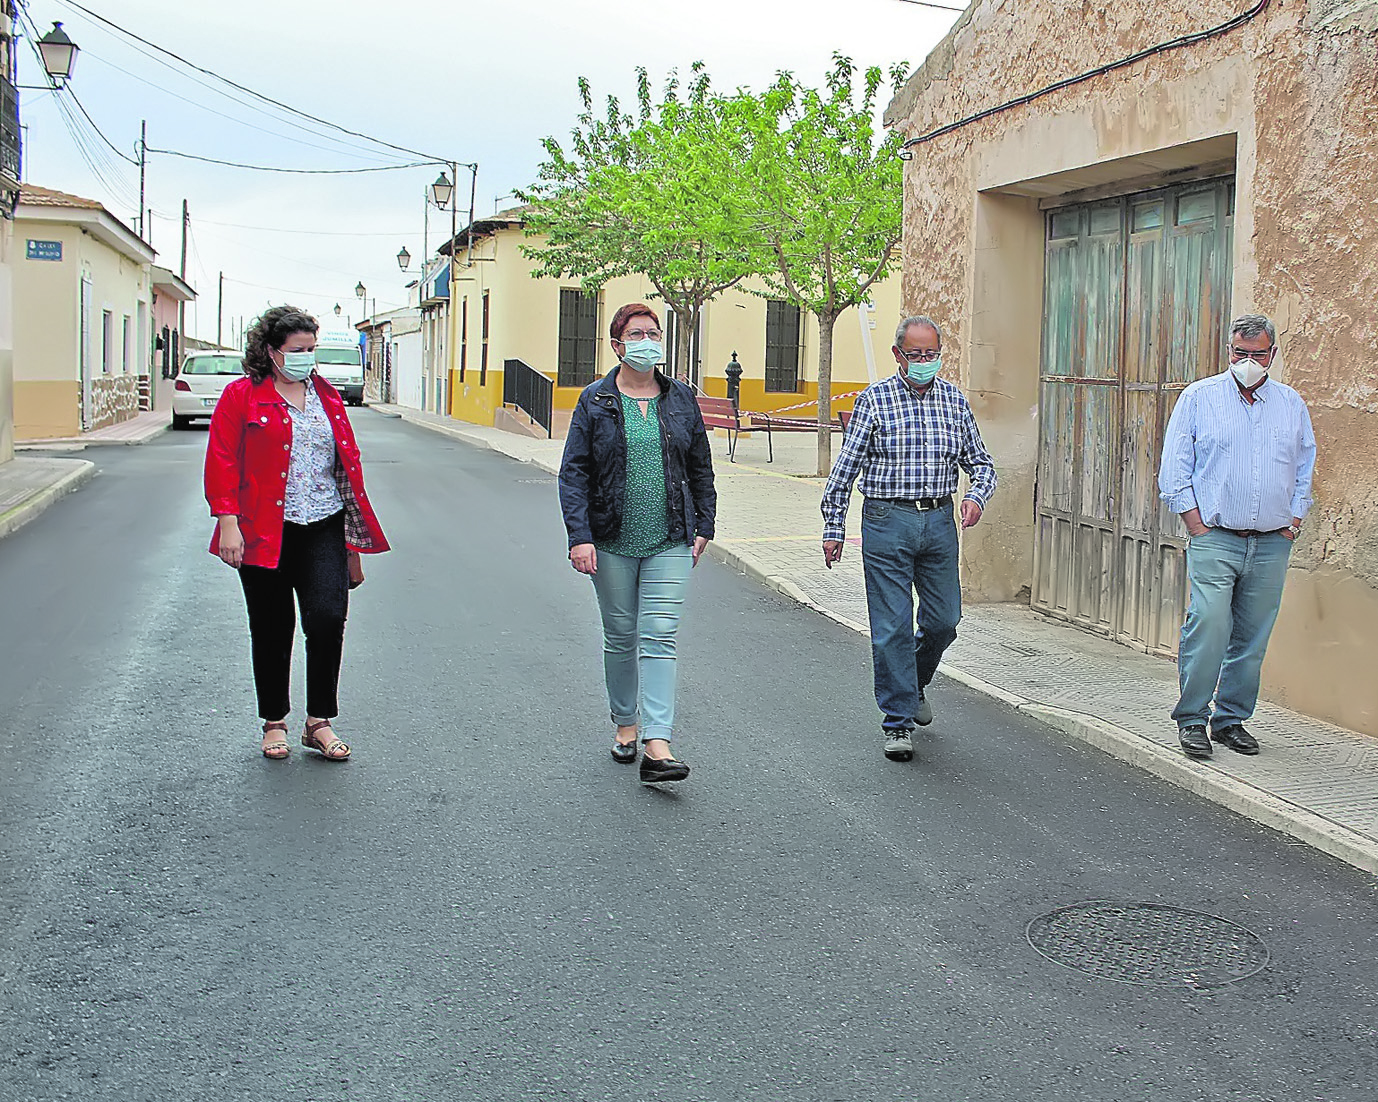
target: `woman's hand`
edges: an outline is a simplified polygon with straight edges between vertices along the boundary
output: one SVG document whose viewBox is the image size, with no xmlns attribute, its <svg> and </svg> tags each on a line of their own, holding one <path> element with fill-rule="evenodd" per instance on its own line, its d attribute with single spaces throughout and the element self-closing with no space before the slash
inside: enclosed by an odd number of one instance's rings
<svg viewBox="0 0 1378 1102">
<path fill-rule="evenodd" d="M 242 565 L 244 552 L 244 540 L 236 516 L 224 515 L 219 518 L 219 531 L 218 554 L 225 563 L 236 569 Z"/>
<path fill-rule="evenodd" d="M 692 550 L 692 567 L 696 567 L 703 552 L 709 542 L 708 538 L 701 536 L 696 536 L 693 543 Z"/>
<path fill-rule="evenodd" d="M 363 584 L 364 576 L 360 552 L 351 548 L 347 552 L 348 589 L 352 590 Z"/>
<path fill-rule="evenodd" d="M 581 573 L 593 576 L 597 571 L 597 555 L 595 547 L 592 543 L 575 544 L 570 548 L 569 558 L 574 568 Z"/>
</svg>

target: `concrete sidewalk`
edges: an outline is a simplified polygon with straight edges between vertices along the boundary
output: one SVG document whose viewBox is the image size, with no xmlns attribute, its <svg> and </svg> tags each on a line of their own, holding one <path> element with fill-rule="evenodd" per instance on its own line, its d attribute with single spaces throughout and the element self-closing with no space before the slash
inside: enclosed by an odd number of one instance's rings
<svg viewBox="0 0 1378 1102">
<path fill-rule="evenodd" d="M 160 409 L 139 413 L 133 417 L 110 426 L 75 436 L 26 440 L 16 443 L 15 451 L 76 450 L 93 445 L 141 445 L 168 429 L 171 423 L 170 409 Z"/>
<path fill-rule="evenodd" d="M 941 669 L 944 674 L 1120 758 L 1371 873 L 1378 873 L 1378 740 L 1264 703 L 1250 724 L 1264 746 L 1261 755 L 1246 758 L 1221 748 L 1210 762 L 1193 761 L 1181 754 L 1170 714 L 1178 695 L 1175 663 L 1146 655 L 1043 617 L 1020 605 L 967 605 L 958 636 Z M 866 605 L 857 528 L 858 498 L 849 517 L 852 535 L 842 561 L 830 571 L 822 563 L 819 503 L 823 480 L 812 475 L 816 443 L 811 435 L 782 435 L 774 441 L 775 463 L 766 463 L 765 440 L 759 437 L 740 441 L 736 463 L 728 463 L 725 439 L 713 438 L 719 501 L 718 533 L 709 554 L 859 633 L 867 634 Z M 375 406 L 376 410 L 531 463 L 550 473 L 557 472 L 564 441 L 533 439 L 399 407 Z M 932 695 L 939 724 L 942 720 L 942 688 Z M 880 723 L 877 716 L 856 718 L 861 723 Z"/>
<path fill-rule="evenodd" d="M 84 460 L 66 458 L 18 456 L 0 466 L 0 539 L 32 520 L 62 497 L 83 485 L 95 475 L 95 464 Z"/>
</svg>

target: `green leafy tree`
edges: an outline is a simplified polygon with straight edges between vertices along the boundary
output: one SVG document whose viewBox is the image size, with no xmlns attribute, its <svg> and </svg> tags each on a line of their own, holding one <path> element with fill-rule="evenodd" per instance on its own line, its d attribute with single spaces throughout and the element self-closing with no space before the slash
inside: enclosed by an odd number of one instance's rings
<svg viewBox="0 0 1378 1102">
<path fill-rule="evenodd" d="M 866 70 L 859 90 L 856 86 L 857 70 L 850 59 L 837 54 L 823 89 L 806 88 L 787 72 L 760 96 L 740 91 L 722 110 L 747 140 L 756 239 L 766 256 L 760 263 L 769 293 L 806 309 L 817 318 L 820 331 L 818 359 L 818 474 L 827 475 L 831 465 L 831 397 L 833 330 L 839 315 L 863 301 L 872 285 L 887 275 L 901 239 L 902 191 L 901 133 L 877 134 L 877 98 L 887 78 L 878 66 Z M 894 90 L 904 84 L 906 66 L 895 65 L 887 76 Z"/>
<path fill-rule="evenodd" d="M 583 106 L 568 147 L 547 137 L 537 182 L 519 196 L 533 206 L 526 216 L 527 234 L 543 236 L 543 243 L 522 248 L 536 263 L 535 276 L 578 278 L 586 291 L 594 292 L 614 277 L 643 274 L 676 317 L 683 335 L 695 333 L 704 304 L 752 273 L 757 258 L 750 239 L 749 197 L 737 167 L 745 153 L 742 134 L 729 124 L 701 63 L 695 63 L 687 90 L 672 72 L 659 103 L 654 103 L 646 70 L 638 67 L 636 114 L 625 113 L 616 97 L 609 96 L 603 114 L 596 114 L 588 80 L 578 82 Z M 690 378 L 689 339 L 680 339 L 673 369 L 681 377 Z"/>
</svg>

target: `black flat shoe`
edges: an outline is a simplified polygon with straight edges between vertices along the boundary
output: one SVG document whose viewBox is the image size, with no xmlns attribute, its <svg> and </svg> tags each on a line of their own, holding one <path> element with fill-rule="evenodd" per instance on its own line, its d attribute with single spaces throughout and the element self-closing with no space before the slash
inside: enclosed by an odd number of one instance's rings
<svg viewBox="0 0 1378 1102">
<path fill-rule="evenodd" d="M 1218 729 L 1212 728 L 1211 733 L 1211 739 L 1239 753 L 1247 755 L 1255 755 L 1259 753 L 1259 744 L 1254 736 L 1240 724 L 1229 724 Z"/>
<path fill-rule="evenodd" d="M 1212 758 L 1212 747 L 1205 727 L 1201 725 L 1192 725 L 1179 729 L 1179 742 L 1184 753 L 1191 757 L 1205 759 Z"/>
<path fill-rule="evenodd" d="M 686 764 L 675 759 L 654 759 L 643 755 L 640 767 L 640 782 L 645 783 L 659 783 L 677 781 L 687 778 L 691 768 Z"/>
<path fill-rule="evenodd" d="M 635 762 L 638 755 L 638 743 L 635 739 L 629 743 L 623 744 L 615 739 L 611 749 L 611 756 L 617 763 L 628 764 Z"/>
</svg>

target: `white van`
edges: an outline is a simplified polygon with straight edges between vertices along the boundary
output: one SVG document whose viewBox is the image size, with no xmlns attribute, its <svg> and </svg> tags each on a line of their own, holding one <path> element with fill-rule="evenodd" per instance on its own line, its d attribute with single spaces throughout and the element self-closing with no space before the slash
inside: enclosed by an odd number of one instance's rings
<svg viewBox="0 0 1378 1102">
<path fill-rule="evenodd" d="M 351 330 L 331 330 L 321 329 L 317 334 L 316 353 L 317 373 L 337 389 L 346 403 L 358 406 L 363 404 L 364 370 L 359 334 Z"/>
</svg>

